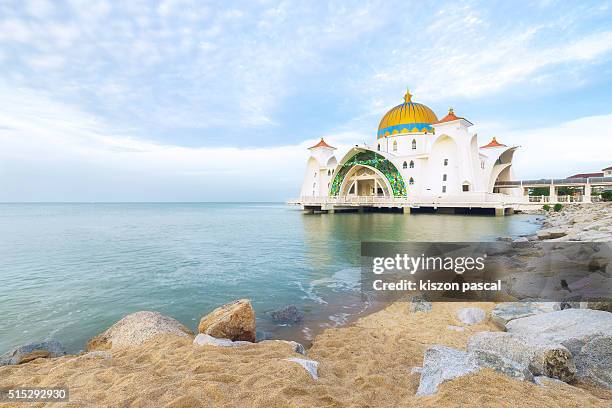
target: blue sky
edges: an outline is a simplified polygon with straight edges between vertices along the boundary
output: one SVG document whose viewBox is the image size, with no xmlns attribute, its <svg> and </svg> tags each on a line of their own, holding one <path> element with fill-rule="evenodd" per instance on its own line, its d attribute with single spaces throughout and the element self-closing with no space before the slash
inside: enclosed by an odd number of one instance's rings
<svg viewBox="0 0 612 408">
<path fill-rule="evenodd" d="M 464 2 L 382 1 L 328 2 L 211 2 L 180 0 L 115 2 L 91 0 L 53 1 L 0 1 L 0 201 L 129 201 L 286 200 L 299 192 L 308 145 L 322 136 L 339 148 L 374 139 L 380 116 L 401 101 L 407 86 L 417 102 L 428 104 L 441 118 L 450 106 L 473 122 L 483 145 L 493 136 L 505 143 L 523 146 L 516 156 L 516 173 L 522 177 L 562 177 L 571 173 L 597 170 L 612 163 L 612 5 L 607 1 Z"/>
</svg>

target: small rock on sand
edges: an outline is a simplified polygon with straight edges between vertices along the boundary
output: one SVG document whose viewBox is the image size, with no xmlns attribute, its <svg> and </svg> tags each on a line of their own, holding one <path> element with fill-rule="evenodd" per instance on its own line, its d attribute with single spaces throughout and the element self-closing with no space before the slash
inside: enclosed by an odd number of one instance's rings
<svg viewBox="0 0 612 408">
<path fill-rule="evenodd" d="M 432 395 L 436 393 L 439 384 L 470 373 L 479 371 L 481 368 L 477 363 L 473 356 L 464 351 L 454 349 L 440 345 L 435 345 L 426 350 L 424 355 L 423 366 L 419 386 L 416 395 L 419 396 Z"/>
<path fill-rule="evenodd" d="M 246 341 L 255 342 L 256 338 L 256 328 L 255 313 L 249 299 L 241 299 L 222 306 L 202 318 L 198 328 L 199 333 L 207 334 L 216 338 L 224 338 L 236 341 Z"/>
<path fill-rule="evenodd" d="M 462 308 L 457 311 L 457 316 L 458 320 L 465 324 L 471 325 L 479 323 L 484 320 L 486 316 L 486 312 L 482 309 L 475 307 L 469 307 L 467 308 Z"/>
<path fill-rule="evenodd" d="M 0 366 L 7 365 L 15 365 L 29 362 L 39 358 L 50 358 L 64 356 L 66 353 L 60 342 L 53 340 L 49 341 L 37 343 L 32 343 L 20 346 L 13 349 L 1 356 L 0 357 Z"/>
<path fill-rule="evenodd" d="M 311 376 L 314 380 L 318 380 L 318 362 L 313 360 L 309 360 L 298 358 L 289 358 L 285 360 L 288 361 L 296 363 L 302 366 Z"/>
<path fill-rule="evenodd" d="M 244 341 L 234 341 L 227 339 L 220 338 L 216 338 L 206 334 L 200 333 L 195 338 L 193 344 L 201 346 L 206 345 L 225 347 L 237 347 L 247 345 L 252 345 L 256 343 Z"/>
</svg>

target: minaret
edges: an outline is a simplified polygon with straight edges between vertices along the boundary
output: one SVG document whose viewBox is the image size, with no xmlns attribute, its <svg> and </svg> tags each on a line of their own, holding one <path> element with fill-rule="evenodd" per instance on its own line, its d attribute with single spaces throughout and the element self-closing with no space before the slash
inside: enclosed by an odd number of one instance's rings
<svg viewBox="0 0 612 408">
<path fill-rule="evenodd" d="M 330 158 L 334 155 L 334 151 L 336 148 L 329 145 L 325 142 L 322 137 L 319 142 L 315 145 L 309 148 L 312 157 L 314 157 L 319 163 L 321 167 L 326 166 Z"/>
</svg>

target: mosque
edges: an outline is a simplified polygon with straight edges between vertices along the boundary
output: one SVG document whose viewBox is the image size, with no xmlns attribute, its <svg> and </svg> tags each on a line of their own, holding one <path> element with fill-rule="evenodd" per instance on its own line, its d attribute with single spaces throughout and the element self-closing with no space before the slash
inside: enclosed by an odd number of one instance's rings
<svg viewBox="0 0 612 408">
<path fill-rule="evenodd" d="M 342 156 L 336 156 L 336 149 L 322 139 L 315 145 L 309 148 L 310 155 L 302 188 L 300 202 L 306 208 L 319 205 L 322 210 L 340 209 L 352 204 L 370 204 L 380 207 L 386 206 L 404 208 L 424 206 L 468 207 L 475 206 L 505 210 L 504 202 L 513 194 L 522 194 L 515 190 L 500 190 L 495 183 L 513 180 L 512 158 L 518 146 L 507 146 L 494 138 L 480 145 L 477 134 L 470 132 L 471 122 L 463 117 L 457 116 L 452 108 L 441 120 L 429 106 L 413 101 L 410 92 L 406 92 L 403 102 L 389 110 L 381 119 L 374 144 L 356 145 Z"/>
</svg>

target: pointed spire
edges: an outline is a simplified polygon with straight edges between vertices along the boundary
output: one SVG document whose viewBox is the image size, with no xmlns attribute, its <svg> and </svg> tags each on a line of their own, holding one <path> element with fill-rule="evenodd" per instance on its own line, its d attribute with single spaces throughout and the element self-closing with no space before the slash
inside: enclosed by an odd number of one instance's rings
<svg viewBox="0 0 612 408">
<path fill-rule="evenodd" d="M 411 101 L 412 95 L 409 91 L 409 89 L 408 88 L 404 97 L 405 104 L 406 103 L 410 103 Z"/>
<path fill-rule="evenodd" d="M 319 142 L 315 145 L 309 148 L 310 149 L 318 148 L 319 147 L 323 147 L 332 149 L 336 149 L 336 148 L 329 145 L 325 142 L 323 138 L 321 138 Z"/>
<path fill-rule="evenodd" d="M 504 144 L 499 143 L 496 139 L 496 137 L 493 137 L 491 141 L 487 145 L 481 146 L 481 148 L 485 148 L 500 147 L 506 147 L 506 145 Z"/>
</svg>

